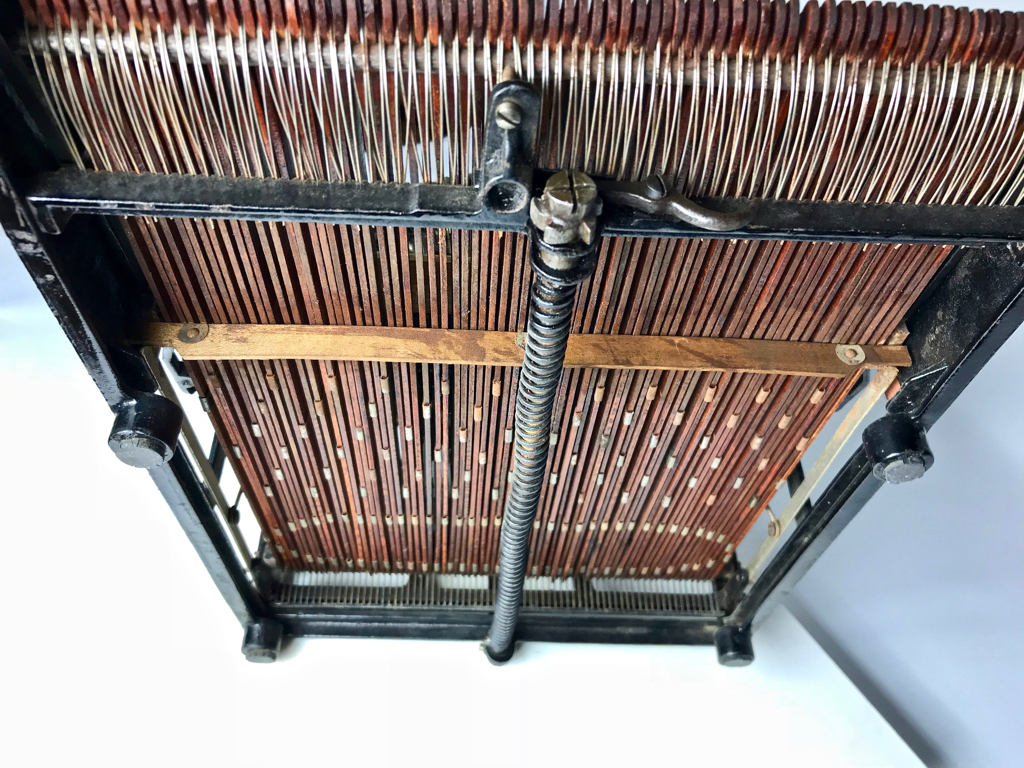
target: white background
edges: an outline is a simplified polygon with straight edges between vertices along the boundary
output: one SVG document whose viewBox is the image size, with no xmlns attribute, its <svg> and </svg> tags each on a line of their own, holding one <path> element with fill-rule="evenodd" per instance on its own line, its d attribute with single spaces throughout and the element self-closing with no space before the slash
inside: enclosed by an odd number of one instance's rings
<svg viewBox="0 0 1024 768">
<path fill-rule="evenodd" d="M 921 757 L 931 765 L 995 768 L 1024 765 L 1024 409 L 1024 332 L 1018 329 L 927 436 L 936 458 L 935 468 L 915 483 L 884 487 L 847 528 L 792 593 L 787 604 Z"/>
</svg>

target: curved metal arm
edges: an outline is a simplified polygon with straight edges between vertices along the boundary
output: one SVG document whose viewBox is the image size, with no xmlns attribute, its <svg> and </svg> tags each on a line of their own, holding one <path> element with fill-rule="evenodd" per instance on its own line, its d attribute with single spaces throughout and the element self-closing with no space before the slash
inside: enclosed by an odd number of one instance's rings
<svg viewBox="0 0 1024 768">
<path fill-rule="evenodd" d="M 669 193 L 662 176 L 654 175 L 641 182 L 609 181 L 597 181 L 598 192 L 606 202 L 635 209 L 656 217 L 674 219 L 709 231 L 726 232 L 740 229 L 752 221 L 755 211 L 753 205 L 740 211 L 726 212 L 713 211 L 698 205 L 681 193 Z"/>
</svg>

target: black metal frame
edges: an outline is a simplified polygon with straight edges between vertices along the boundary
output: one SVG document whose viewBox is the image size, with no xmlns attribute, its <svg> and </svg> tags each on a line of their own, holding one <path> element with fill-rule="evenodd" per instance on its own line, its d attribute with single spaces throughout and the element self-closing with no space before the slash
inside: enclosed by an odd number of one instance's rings
<svg viewBox="0 0 1024 768">
<path fill-rule="evenodd" d="M 482 640 L 491 624 L 491 611 L 462 611 L 444 607 L 419 607 L 315 606 L 309 607 L 275 606 L 275 616 L 289 636 L 350 637 L 375 637 L 417 639 Z M 720 623 L 717 618 L 698 615 L 665 616 L 656 614 L 610 613 L 574 610 L 568 611 L 545 611 L 522 609 L 516 627 L 516 641 L 531 641 L 624 644 L 711 645 Z"/>
<path fill-rule="evenodd" d="M 140 398 L 155 393 L 158 386 L 142 356 L 122 344 L 124 331 L 149 311 L 152 303 L 146 283 L 106 219 L 87 217 L 73 223 L 57 238 L 40 231 L 21 191 L 25 179 L 60 165 L 60 141 L 23 68 L 0 36 L 0 114 L 6 116 L 0 122 L 0 224 L 111 410 L 117 414 Z M 240 622 L 246 623 L 269 613 L 268 605 L 246 573 L 247 564 L 240 562 L 210 500 L 212 496 L 180 450 L 169 461 L 149 472 L 229 606 Z"/>
<path fill-rule="evenodd" d="M 406 226 L 525 232 L 528 218 L 526 209 L 502 214 L 484 205 L 478 187 L 428 184 L 385 184 L 309 182 L 290 180 L 104 173 L 64 168 L 30 179 L 24 196 L 43 232 L 58 234 L 74 214 L 171 217 L 384 226 Z M 602 224 L 605 236 L 811 240 L 820 241 L 966 244 L 1024 241 L 1024 215 L 1015 207 L 881 204 L 721 198 L 704 198 L 693 201 L 714 211 L 731 212 L 753 207 L 753 219 L 740 230 L 713 232 L 677 221 L 657 218 L 628 207 L 605 202 Z M 538 197 L 548 174 L 537 173 L 532 194 Z"/>
<path fill-rule="evenodd" d="M 147 287 L 116 231 L 104 216 L 69 216 L 73 213 L 218 217 L 372 224 L 443 226 L 521 231 L 526 213 L 497 213 L 482 206 L 476 188 L 336 185 L 178 177 L 130 177 L 68 170 L 59 137 L 21 64 L 0 37 L 0 212 L 0 223 L 107 402 L 115 412 L 141 394 L 156 392 L 156 384 L 138 353 L 122 345 L 123 332 L 150 308 Z M 1024 319 L 1024 252 L 1019 244 L 962 248 L 951 269 L 940 274 L 908 319 L 913 366 L 900 372 L 901 392 L 889 402 L 889 411 L 909 414 L 927 430 L 948 407 L 999 346 Z M 524 610 L 516 637 L 525 640 L 712 644 L 717 629 L 734 627 L 741 639 L 778 603 L 883 483 L 874 476 L 866 451 L 859 450 L 805 515 L 753 585 L 745 585 L 745 572 L 735 565 L 719 580 L 719 602 L 728 615 L 656 615 Z M 239 562 L 202 480 L 180 451 L 151 474 L 237 619 L 249 627 L 277 621 L 289 635 L 366 636 L 482 639 L 490 613 L 399 607 L 274 606 L 265 596 L 266 567 Z M 761 201 L 751 224 L 741 232 L 713 233 L 648 217 L 626 209 L 607 211 L 606 235 L 971 243 L 1024 241 L 1024 216 L 1020 209 L 805 203 Z M 727 211 L 747 202 L 717 200 L 707 204 Z"/>
</svg>

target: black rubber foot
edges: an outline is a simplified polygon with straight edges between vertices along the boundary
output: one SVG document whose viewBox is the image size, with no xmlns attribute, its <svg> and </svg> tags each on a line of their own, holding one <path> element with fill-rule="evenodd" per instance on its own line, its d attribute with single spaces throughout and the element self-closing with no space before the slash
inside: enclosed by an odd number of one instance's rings
<svg viewBox="0 0 1024 768">
<path fill-rule="evenodd" d="M 919 478 L 935 463 L 922 427 L 908 415 L 896 413 L 887 415 L 869 425 L 862 433 L 862 439 L 865 450 L 873 465 L 873 476 L 892 484 L 908 482 Z"/>
<path fill-rule="evenodd" d="M 749 665 L 754 659 L 750 632 L 748 628 L 726 625 L 718 628 L 715 633 L 714 637 L 719 663 L 724 666 L 733 667 L 740 667 Z"/>
<path fill-rule="evenodd" d="M 158 394 L 140 394 L 135 399 L 124 402 L 117 410 L 113 427 L 108 440 L 108 445 L 119 459 L 130 466 L 148 469 L 162 465 L 173 456 L 183 419 L 182 411 L 174 402 Z"/>
<path fill-rule="evenodd" d="M 498 654 L 492 649 L 487 639 L 481 644 L 481 648 L 490 663 L 496 666 L 500 666 L 505 664 L 511 660 L 515 652 L 515 644 L 514 642 Z"/>
<path fill-rule="evenodd" d="M 283 634 L 283 629 L 281 624 L 271 619 L 261 619 L 247 625 L 242 646 L 242 651 L 248 661 L 255 663 L 270 663 L 275 661 L 279 655 Z"/>
</svg>

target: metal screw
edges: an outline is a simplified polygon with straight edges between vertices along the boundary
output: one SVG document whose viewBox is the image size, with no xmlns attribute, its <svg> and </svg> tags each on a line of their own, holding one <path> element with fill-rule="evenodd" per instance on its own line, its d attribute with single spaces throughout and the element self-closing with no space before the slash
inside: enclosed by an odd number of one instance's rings
<svg viewBox="0 0 1024 768">
<path fill-rule="evenodd" d="M 849 365 L 859 365 L 865 362 L 866 356 L 862 347 L 858 345 L 851 345 L 837 344 L 835 350 L 838 358 L 843 362 Z"/>
<path fill-rule="evenodd" d="M 510 98 L 497 103 L 495 111 L 496 115 L 496 122 L 499 127 L 505 130 L 511 130 L 517 127 L 521 123 L 522 117 L 522 112 L 518 104 Z"/>
<path fill-rule="evenodd" d="M 179 330 L 178 335 L 178 339 L 185 343 L 196 343 L 205 339 L 209 332 L 209 326 L 205 323 L 185 323 Z"/>
<path fill-rule="evenodd" d="M 662 176 L 658 174 L 653 174 L 645 179 L 645 186 L 648 197 L 654 200 L 660 199 L 666 196 L 667 192 L 667 186 Z"/>
<path fill-rule="evenodd" d="M 542 233 L 542 239 L 547 243 L 553 245 L 567 244 L 579 240 L 589 244 L 593 240 L 596 224 L 596 216 L 600 215 L 601 201 L 597 194 L 596 186 L 590 177 L 579 171 L 566 172 L 562 171 L 552 176 L 548 181 L 540 198 L 534 198 L 531 202 L 531 218 L 534 224 Z"/>
</svg>

